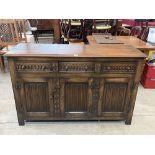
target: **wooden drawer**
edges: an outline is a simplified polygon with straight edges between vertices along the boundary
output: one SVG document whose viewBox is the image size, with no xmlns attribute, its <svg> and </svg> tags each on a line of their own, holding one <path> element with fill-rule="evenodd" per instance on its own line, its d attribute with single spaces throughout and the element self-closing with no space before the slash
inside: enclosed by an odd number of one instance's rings
<svg viewBox="0 0 155 155">
<path fill-rule="evenodd" d="M 94 72 L 94 66 L 95 66 L 93 62 L 59 62 L 59 72 L 74 72 L 78 73 L 79 71 L 79 73 L 84 72 Z"/>
<path fill-rule="evenodd" d="M 24 62 L 22 61 L 20 62 L 21 61 L 15 63 L 16 72 L 58 72 L 58 62 L 36 62 L 28 61 Z"/>
<path fill-rule="evenodd" d="M 107 73 L 135 73 L 136 71 L 136 63 L 134 62 L 126 63 L 128 62 L 87 62 L 79 61 L 75 62 L 67 61 L 63 61 L 43 62 L 37 62 L 27 61 L 25 62 L 21 61 L 15 63 L 16 71 L 17 72 L 39 72 L 53 72 L 72 73 L 79 73 L 83 72 L 88 73 L 102 73 L 100 74 Z"/>
<path fill-rule="evenodd" d="M 106 73 L 135 73 L 136 71 L 136 63 L 132 62 L 128 63 L 130 62 L 97 62 L 95 65 L 95 72 Z"/>
</svg>

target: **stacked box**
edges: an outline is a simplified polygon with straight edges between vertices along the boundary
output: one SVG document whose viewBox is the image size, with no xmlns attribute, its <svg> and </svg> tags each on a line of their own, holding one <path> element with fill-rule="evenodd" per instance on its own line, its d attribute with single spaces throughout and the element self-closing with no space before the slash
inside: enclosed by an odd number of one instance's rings
<svg viewBox="0 0 155 155">
<path fill-rule="evenodd" d="M 155 88 L 155 65 L 147 63 L 146 62 L 144 69 L 144 71 L 142 77 L 141 82 L 144 88 Z"/>
</svg>

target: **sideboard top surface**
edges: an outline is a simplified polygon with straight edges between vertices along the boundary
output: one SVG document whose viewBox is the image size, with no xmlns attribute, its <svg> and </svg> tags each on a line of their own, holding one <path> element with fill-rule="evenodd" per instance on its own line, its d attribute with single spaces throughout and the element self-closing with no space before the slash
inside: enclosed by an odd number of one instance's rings
<svg viewBox="0 0 155 155">
<path fill-rule="evenodd" d="M 73 57 L 89 57 L 87 58 L 92 57 L 90 58 L 96 57 L 105 58 L 107 57 L 112 58 L 116 57 L 133 58 L 145 58 L 146 56 L 145 54 L 131 46 L 127 45 L 113 44 L 115 45 L 110 44 L 98 45 L 91 46 L 87 45 L 76 45 L 56 44 L 43 44 L 25 43 L 21 43 L 17 45 L 5 54 L 5 56 L 10 57 Z"/>
</svg>

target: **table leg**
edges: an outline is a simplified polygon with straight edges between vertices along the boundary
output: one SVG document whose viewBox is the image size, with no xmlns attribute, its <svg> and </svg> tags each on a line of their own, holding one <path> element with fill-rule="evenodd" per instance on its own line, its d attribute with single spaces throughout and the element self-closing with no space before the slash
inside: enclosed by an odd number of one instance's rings
<svg viewBox="0 0 155 155">
<path fill-rule="evenodd" d="M 5 71 L 4 59 L 3 55 L 0 55 L 0 67 L 2 71 L 2 72 L 6 72 Z"/>
<path fill-rule="evenodd" d="M 32 34 L 33 34 L 35 43 L 39 43 L 38 38 L 38 32 L 37 31 L 33 31 Z"/>
</svg>

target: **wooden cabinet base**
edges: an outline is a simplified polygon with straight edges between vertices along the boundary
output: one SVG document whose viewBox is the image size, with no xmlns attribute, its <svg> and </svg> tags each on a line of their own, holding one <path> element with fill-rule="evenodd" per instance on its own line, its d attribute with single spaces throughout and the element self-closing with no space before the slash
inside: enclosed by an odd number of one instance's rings
<svg viewBox="0 0 155 155">
<path fill-rule="evenodd" d="M 84 118 L 81 114 L 81 117 L 74 117 L 76 116 L 72 117 L 74 116 L 70 117 L 72 116 L 64 117 L 52 117 L 48 116 L 44 117 L 40 116 L 41 117 L 37 116 L 32 116 L 25 119 L 25 120 L 21 118 L 18 119 L 19 125 L 25 125 L 25 122 L 29 122 L 48 121 L 52 122 L 53 121 L 105 121 L 103 120 L 110 121 L 116 120 L 119 121 L 125 121 L 126 126 L 127 125 L 131 125 L 131 120 L 127 121 L 129 120 L 125 120 L 127 119 L 124 115 L 124 117 L 119 116 L 103 117 L 96 117 L 98 116 L 94 117 L 96 116 L 92 117 L 88 117 L 87 114 Z"/>
<path fill-rule="evenodd" d="M 73 51 L 81 51 L 83 48 L 83 53 L 87 53 L 88 47 L 64 45 L 35 45 L 37 44 L 25 46 L 23 44 L 21 49 L 16 48 L 13 54 L 7 54 L 8 57 L 15 100 L 19 125 L 24 125 L 25 121 L 54 120 L 124 120 L 126 125 L 131 123 L 138 86 L 143 68 L 145 55 L 135 49 L 124 46 L 123 45 L 119 46 L 119 51 L 123 50 L 121 56 L 125 53 L 132 54 L 130 55 L 125 55 L 122 58 L 116 55 L 117 49 L 109 47 L 106 52 L 114 51 L 106 57 L 103 53 L 107 50 L 101 46 L 91 49 L 86 56 L 81 55 L 81 57 L 64 55 Z M 44 53 L 47 51 L 53 51 L 53 47 L 59 53 L 58 56 Z M 94 55 L 102 50 L 102 52 L 100 57 Z M 41 49 L 46 51 L 41 55 L 39 51 Z M 23 55 L 24 46 L 27 54 Z M 63 54 L 59 56 L 61 49 Z M 36 54 L 37 49 L 39 54 Z M 40 46 L 42 48 L 35 48 Z M 114 52 L 115 58 L 113 55 Z"/>
</svg>

